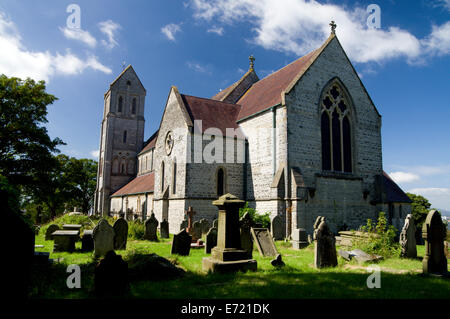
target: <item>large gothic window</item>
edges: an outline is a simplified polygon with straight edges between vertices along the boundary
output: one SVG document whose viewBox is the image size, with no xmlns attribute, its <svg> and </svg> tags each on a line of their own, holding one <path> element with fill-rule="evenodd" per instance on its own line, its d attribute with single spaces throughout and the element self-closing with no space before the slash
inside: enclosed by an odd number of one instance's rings
<svg viewBox="0 0 450 319">
<path fill-rule="evenodd" d="M 351 132 L 351 123 L 349 103 L 341 86 L 335 81 L 324 93 L 321 99 L 321 127 L 322 149 L 322 170 L 352 173 L 352 155 Z"/>
</svg>

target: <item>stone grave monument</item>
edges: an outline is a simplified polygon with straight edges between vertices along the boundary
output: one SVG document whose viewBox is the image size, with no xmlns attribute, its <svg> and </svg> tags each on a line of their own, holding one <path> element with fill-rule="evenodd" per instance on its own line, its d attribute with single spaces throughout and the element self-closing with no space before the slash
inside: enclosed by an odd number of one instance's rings
<svg viewBox="0 0 450 319">
<path fill-rule="evenodd" d="M 213 201 L 213 205 L 217 206 L 219 210 L 219 216 L 218 231 L 217 246 L 212 249 L 210 257 L 203 258 L 202 263 L 202 270 L 209 272 L 224 272 L 244 270 L 251 270 L 255 271 L 257 268 L 257 264 L 256 260 L 247 258 L 247 251 L 241 249 L 239 217 L 239 209 L 245 205 L 245 201 L 239 199 L 235 196 L 231 194 L 226 194 Z"/>
<path fill-rule="evenodd" d="M 93 230 L 94 248 L 94 252 L 95 256 L 105 256 L 108 251 L 114 250 L 114 235 L 115 235 L 113 227 L 104 219 L 101 219 Z"/>
<path fill-rule="evenodd" d="M 314 265 L 316 268 L 333 267 L 337 266 L 337 257 L 335 245 L 335 239 L 333 234 L 327 225 L 325 217 L 318 216 L 315 222 L 314 227 L 314 241 L 315 245 L 314 250 Z"/>
<path fill-rule="evenodd" d="M 123 218 L 118 218 L 115 222 L 113 226 L 114 232 L 114 249 L 117 250 L 125 250 L 126 248 L 127 241 L 128 235 L 128 225 L 127 221 Z"/>
<path fill-rule="evenodd" d="M 86 252 L 93 251 L 94 249 L 93 230 L 85 230 L 84 229 L 82 238 L 81 240 L 82 246 L 81 250 L 84 252 Z"/>
<path fill-rule="evenodd" d="M 278 215 L 276 215 L 271 221 L 271 233 L 274 240 L 280 240 L 284 239 L 284 235 L 283 222 L 282 217 Z"/>
<path fill-rule="evenodd" d="M 301 249 L 307 247 L 309 244 L 307 234 L 305 229 L 303 228 L 297 228 L 299 229 L 294 229 L 291 236 L 292 236 L 292 247 L 295 249 Z"/>
<path fill-rule="evenodd" d="M 162 219 L 164 220 L 160 223 L 160 234 L 161 238 L 169 238 L 169 224 L 167 220 L 166 219 Z"/>
<path fill-rule="evenodd" d="M 422 262 L 424 274 L 430 273 L 437 274 L 447 274 L 447 259 L 444 252 L 444 241 L 446 238 L 446 230 L 444 227 L 440 213 L 435 210 L 431 210 L 428 214 L 422 228 L 422 236 L 425 241 L 425 255 Z"/>
<path fill-rule="evenodd" d="M 277 250 L 272 237 L 268 228 L 251 228 L 252 237 L 261 256 L 268 256 L 275 257 L 279 254 Z"/>
<path fill-rule="evenodd" d="M 51 240 L 53 239 L 51 235 L 52 235 L 52 233 L 58 230 L 60 230 L 60 228 L 59 226 L 55 224 L 52 224 L 48 226 L 45 236 L 45 240 Z"/>
<path fill-rule="evenodd" d="M 190 251 L 191 246 L 192 238 L 187 232 L 185 228 L 179 232 L 180 233 L 174 235 L 172 245 L 171 254 L 176 254 L 184 256 L 188 256 Z"/>
<path fill-rule="evenodd" d="M 156 218 L 154 213 L 152 213 L 150 217 L 150 218 L 145 221 L 145 230 L 144 239 L 146 239 L 152 241 L 158 241 L 157 232 L 157 228 L 159 223 L 157 219 Z"/>
<path fill-rule="evenodd" d="M 401 257 L 410 258 L 416 258 L 417 256 L 416 240 L 415 235 L 416 229 L 414 221 L 412 214 L 408 214 L 406 217 L 404 226 L 400 234 Z"/>
<path fill-rule="evenodd" d="M 251 259 L 252 258 L 253 246 L 253 242 L 252 238 L 251 229 L 253 222 L 248 212 L 246 212 L 240 220 L 240 228 L 241 244 L 241 248 L 247 252 L 247 259 Z"/>
</svg>

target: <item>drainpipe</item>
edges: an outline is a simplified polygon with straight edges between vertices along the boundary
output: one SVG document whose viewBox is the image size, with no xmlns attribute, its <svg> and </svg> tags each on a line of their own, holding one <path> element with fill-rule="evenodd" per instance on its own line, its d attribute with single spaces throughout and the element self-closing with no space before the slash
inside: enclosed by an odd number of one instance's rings
<svg viewBox="0 0 450 319">
<path fill-rule="evenodd" d="M 272 107 L 272 171 L 273 177 L 276 173 L 276 107 Z"/>
</svg>

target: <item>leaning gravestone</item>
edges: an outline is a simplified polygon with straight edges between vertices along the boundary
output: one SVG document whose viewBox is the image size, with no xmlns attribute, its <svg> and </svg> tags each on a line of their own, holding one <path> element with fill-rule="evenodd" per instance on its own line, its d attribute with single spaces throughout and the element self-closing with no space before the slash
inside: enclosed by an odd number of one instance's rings
<svg viewBox="0 0 450 319">
<path fill-rule="evenodd" d="M 444 241 L 446 237 L 446 230 L 443 224 L 441 216 L 439 212 L 435 210 L 431 210 L 428 214 L 425 222 L 422 228 L 422 236 L 425 241 L 425 255 L 422 262 L 423 266 L 423 273 L 431 273 L 442 274 L 447 273 L 447 259 L 444 252 Z"/>
<path fill-rule="evenodd" d="M 417 256 L 416 240 L 415 235 L 416 229 L 414 221 L 412 214 L 408 214 L 406 217 L 404 226 L 400 234 L 401 257 L 412 258 L 416 258 Z"/>
<path fill-rule="evenodd" d="M 206 235 L 205 252 L 206 254 L 210 254 L 213 247 L 214 248 L 217 244 L 217 237 L 218 229 L 212 226 Z"/>
<path fill-rule="evenodd" d="M 103 259 L 101 259 L 95 269 L 94 276 L 94 280 L 95 294 L 99 297 L 119 297 L 124 295 L 128 288 L 128 264 L 124 261 L 120 255 L 116 255 L 114 251 L 110 250 Z"/>
<path fill-rule="evenodd" d="M 253 222 L 248 212 L 246 212 L 240 220 L 240 230 L 241 248 L 247 252 L 247 258 L 252 260 L 253 243 L 251 231 L 251 228 L 253 224 Z"/>
<path fill-rule="evenodd" d="M 114 235 L 115 235 L 113 227 L 109 225 L 106 219 L 101 219 L 93 230 L 94 248 L 94 252 L 95 256 L 105 256 L 108 251 L 114 250 Z"/>
<path fill-rule="evenodd" d="M 48 226 L 45 236 L 45 240 L 51 240 L 53 239 L 51 235 L 54 232 L 58 230 L 60 230 L 60 228 L 59 226 L 55 224 L 52 224 Z"/>
<path fill-rule="evenodd" d="M 128 225 L 127 221 L 123 218 L 119 218 L 114 224 L 113 227 L 115 235 L 114 238 L 114 249 L 117 250 L 125 250 L 126 248 L 127 241 L 128 235 Z"/>
<path fill-rule="evenodd" d="M 167 220 L 166 219 L 162 219 L 164 220 L 160 223 L 160 234 L 161 238 L 169 238 L 169 224 Z"/>
<path fill-rule="evenodd" d="M 266 228 L 251 228 L 251 231 L 253 239 L 256 245 L 259 252 L 262 256 L 271 256 L 275 257 L 279 254 L 276 248 L 272 237 L 268 229 Z"/>
<path fill-rule="evenodd" d="M 325 217 L 319 216 L 316 220 L 314 227 L 314 240 L 315 244 L 314 265 L 317 268 L 329 267 L 333 267 L 337 266 L 337 257 L 335 245 L 335 240 L 334 236 L 328 226 Z"/>
<path fill-rule="evenodd" d="M 190 251 L 192 239 L 192 236 L 187 233 L 186 229 L 182 229 L 179 233 L 174 235 L 172 245 L 171 254 L 176 254 L 184 256 L 188 256 Z"/>
<path fill-rule="evenodd" d="M 146 239 L 152 241 L 158 241 L 157 232 L 157 228 L 159 223 L 155 216 L 153 212 L 150 217 L 150 218 L 145 221 L 145 230 L 144 239 Z"/>
<path fill-rule="evenodd" d="M 272 219 L 271 224 L 271 230 L 272 236 L 274 240 L 281 240 L 284 238 L 283 223 L 282 217 L 278 215 L 277 215 Z"/>
</svg>

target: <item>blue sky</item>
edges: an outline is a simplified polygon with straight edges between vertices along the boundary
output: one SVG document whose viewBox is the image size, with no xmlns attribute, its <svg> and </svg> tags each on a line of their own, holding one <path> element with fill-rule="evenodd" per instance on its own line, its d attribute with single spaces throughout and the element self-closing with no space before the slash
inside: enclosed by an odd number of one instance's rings
<svg viewBox="0 0 450 319">
<path fill-rule="evenodd" d="M 255 68 L 260 79 L 319 46 L 329 34 L 329 20 L 336 20 L 337 35 L 382 116 L 383 167 L 404 190 L 419 193 L 430 199 L 434 207 L 450 210 L 450 104 L 448 94 L 450 90 L 450 0 L 412 1 L 355 1 L 251 0 L 121 1 L 1 0 L 0 5 L 0 73 L 24 78 L 28 76 L 47 81 L 47 90 L 60 99 L 49 108 L 48 129 L 51 136 L 61 138 L 68 144 L 60 150 L 71 156 L 92 158 L 98 149 L 104 94 L 113 80 L 122 70 L 123 61 L 133 66 L 147 90 L 145 138 L 149 137 L 158 127 L 170 86 L 175 84 L 182 93 L 208 98 L 237 80 L 248 68 L 248 55 L 256 56 Z M 67 26 L 67 7 L 74 2 L 81 9 L 80 30 L 75 31 Z M 371 4 L 379 5 L 381 22 L 379 29 L 368 28 L 366 7 Z"/>
</svg>

